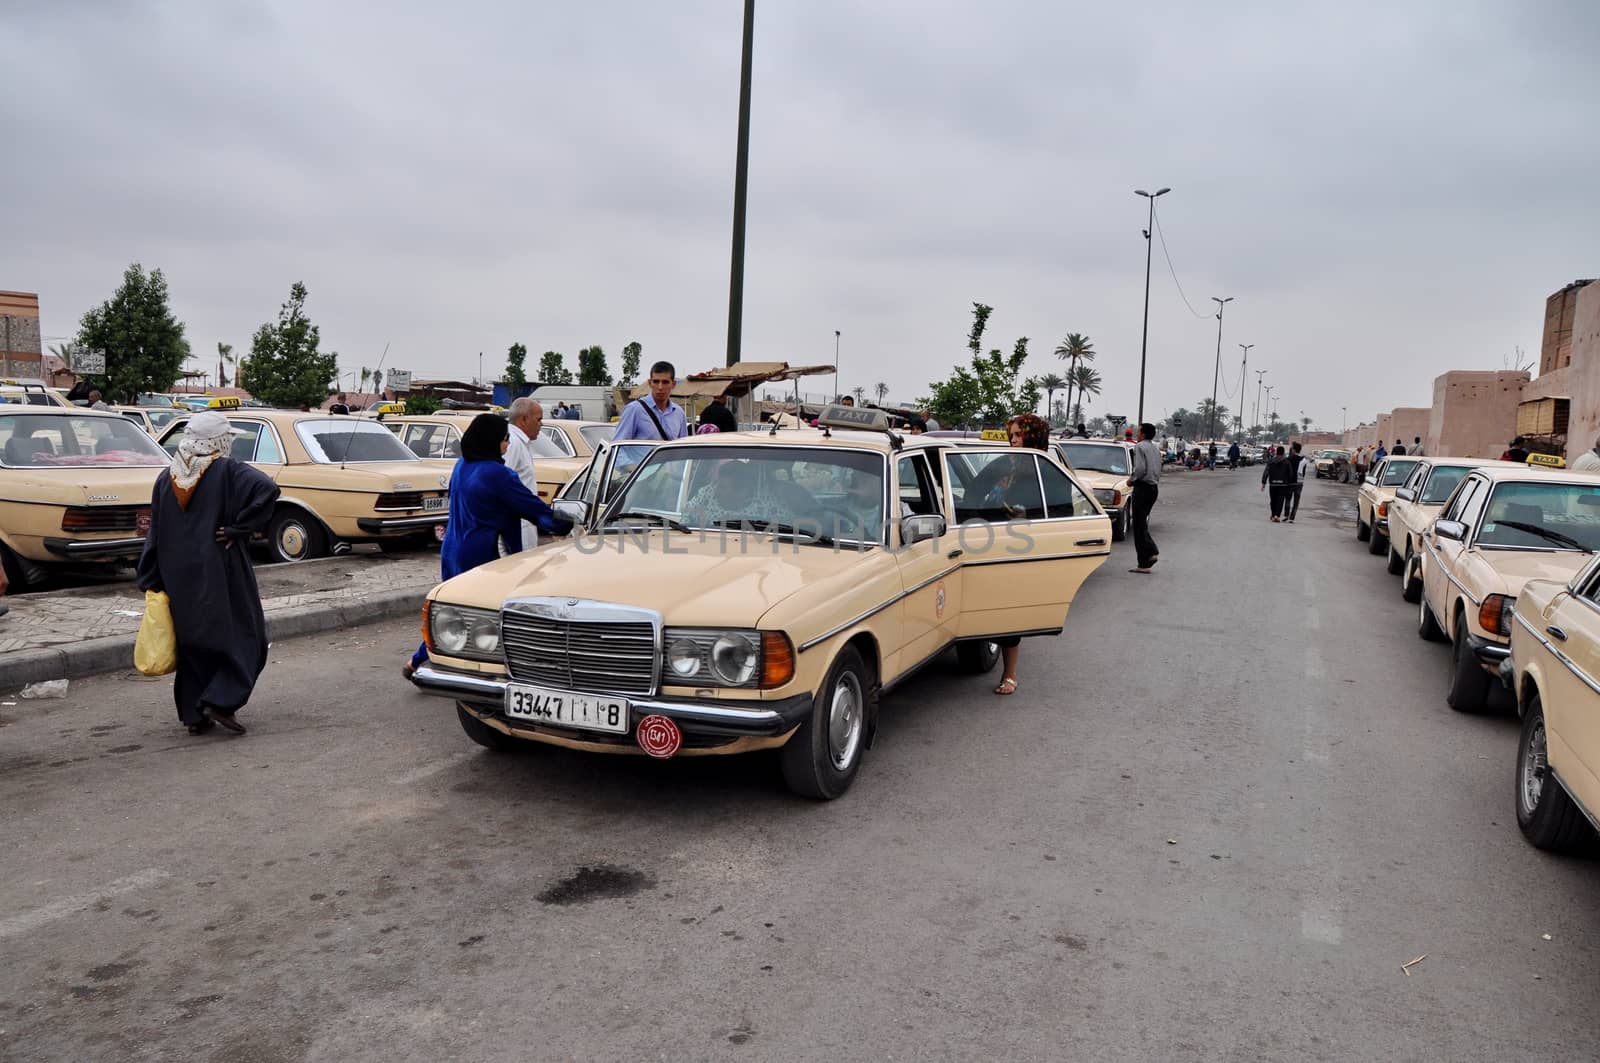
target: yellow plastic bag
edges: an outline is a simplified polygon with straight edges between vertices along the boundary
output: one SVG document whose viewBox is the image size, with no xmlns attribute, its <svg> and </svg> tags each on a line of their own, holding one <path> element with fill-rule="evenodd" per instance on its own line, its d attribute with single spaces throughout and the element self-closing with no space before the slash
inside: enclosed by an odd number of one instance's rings
<svg viewBox="0 0 1600 1063">
<path fill-rule="evenodd" d="M 143 674 L 153 676 L 169 674 L 175 670 L 177 661 L 177 645 L 169 598 L 165 592 L 146 591 L 145 608 L 137 636 L 134 652 L 134 663 L 137 670 Z"/>
</svg>

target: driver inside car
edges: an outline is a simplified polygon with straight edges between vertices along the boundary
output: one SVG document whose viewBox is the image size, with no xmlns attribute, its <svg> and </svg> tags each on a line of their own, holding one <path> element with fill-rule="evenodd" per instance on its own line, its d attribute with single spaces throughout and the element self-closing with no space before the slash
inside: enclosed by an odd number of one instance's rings
<svg viewBox="0 0 1600 1063">
<path fill-rule="evenodd" d="M 755 463 L 747 460 L 731 459 L 722 462 L 717 468 L 713 482 L 700 489 L 689 501 L 686 512 L 696 521 L 711 525 L 744 520 L 793 525 L 797 517 L 778 496 L 767 488 Z"/>
</svg>

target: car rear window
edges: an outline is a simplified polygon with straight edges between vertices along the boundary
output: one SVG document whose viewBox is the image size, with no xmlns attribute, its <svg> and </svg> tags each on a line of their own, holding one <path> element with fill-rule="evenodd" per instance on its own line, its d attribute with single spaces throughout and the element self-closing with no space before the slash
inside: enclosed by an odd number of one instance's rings
<svg viewBox="0 0 1600 1063">
<path fill-rule="evenodd" d="M 74 467 L 161 466 L 168 463 L 167 456 L 142 427 L 118 415 L 50 416 L 0 412 L 0 466 L 29 468 Z"/>
<path fill-rule="evenodd" d="M 330 464 L 416 460 L 416 456 L 387 428 L 373 421 L 365 421 L 346 416 L 327 417 L 297 421 L 294 430 L 314 462 Z"/>
</svg>

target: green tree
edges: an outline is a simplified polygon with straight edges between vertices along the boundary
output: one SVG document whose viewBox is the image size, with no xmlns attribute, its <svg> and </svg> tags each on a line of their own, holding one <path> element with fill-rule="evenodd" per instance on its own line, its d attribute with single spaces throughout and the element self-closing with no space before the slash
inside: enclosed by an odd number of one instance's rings
<svg viewBox="0 0 1600 1063">
<path fill-rule="evenodd" d="M 1046 397 L 1046 407 L 1050 412 L 1053 420 L 1055 413 L 1054 393 L 1067 387 L 1067 381 L 1057 374 L 1051 373 L 1042 376 L 1037 379 L 1037 385 L 1044 390 Z"/>
<path fill-rule="evenodd" d="M 864 399 L 866 392 L 866 387 L 858 385 L 850 391 L 854 398 L 859 405 Z"/>
<path fill-rule="evenodd" d="M 636 341 L 631 341 L 623 349 L 621 357 L 622 363 L 620 384 L 630 386 L 636 382 L 640 368 L 642 353 L 642 345 Z"/>
<path fill-rule="evenodd" d="M 1309 433 L 1313 422 L 1312 418 L 1308 417 L 1302 417 L 1301 422 L 1304 433 Z"/>
<path fill-rule="evenodd" d="M 972 353 L 971 368 L 958 366 L 947 381 L 931 383 L 932 396 L 919 400 L 942 424 L 963 425 L 978 420 L 993 424 L 1003 423 L 1011 414 L 1037 409 L 1040 396 L 1038 381 L 1021 375 L 1027 356 L 1028 339 L 1024 336 L 1015 341 L 1011 355 L 1006 355 L 999 349 L 991 349 L 986 355 L 982 353 L 982 342 L 992 307 L 974 302 L 972 324 L 966 345 Z"/>
<path fill-rule="evenodd" d="M 76 342 L 89 349 L 104 349 L 106 360 L 105 387 L 110 396 L 130 402 L 138 392 L 170 390 L 190 353 L 183 323 L 177 320 L 169 308 L 167 283 L 161 269 L 146 272 L 136 261 L 125 270 L 122 283 L 110 300 L 82 315 Z"/>
<path fill-rule="evenodd" d="M 541 356 L 539 367 L 539 383 L 547 384 L 570 385 L 573 381 L 572 373 L 564 367 L 564 355 L 555 351 L 546 351 Z"/>
<path fill-rule="evenodd" d="M 1205 398 L 1201 400 L 1196 416 L 1199 425 L 1203 426 L 1208 439 L 1216 439 L 1215 425 L 1222 424 L 1226 433 L 1226 422 L 1229 411 L 1225 405 L 1215 403 L 1212 398 Z"/>
<path fill-rule="evenodd" d="M 442 402 L 433 394 L 414 394 L 408 396 L 405 401 L 405 412 L 409 415 L 425 415 L 438 412 L 442 407 Z"/>
<path fill-rule="evenodd" d="M 507 354 L 507 365 L 504 376 L 504 381 L 508 385 L 512 397 L 517 397 L 527 382 L 525 374 L 525 362 L 527 354 L 527 348 L 522 343 L 516 342 L 509 346 Z"/>
<path fill-rule="evenodd" d="M 1078 365 L 1071 373 L 1070 386 L 1075 386 L 1078 393 L 1078 404 L 1080 418 L 1082 408 L 1087 402 L 1088 396 L 1098 396 L 1102 389 L 1102 381 L 1099 372 L 1091 366 L 1085 365 Z"/>
<path fill-rule="evenodd" d="M 610 386 L 613 382 L 607 366 L 603 348 L 597 345 L 581 349 L 578 355 L 578 384 L 585 386 Z"/>
<path fill-rule="evenodd" d="M 1094 361 L 1096 354 L 1092 343 L 1086 335 L 1070 332 L 1054 351 L 1056 357 L 1068 361 L 1067 382 L 1067 404 L 1070 411 L 1074 407 L 1072 395 L 1076 382 L 1075 373 L 1079 366 L 1085 363 Z"/>
<path fill-rule="evenodd" d="M 879 405 L 881 406 L 889 390 L 889 386 L 884 382 L 880 381 L 873 386 L 873 392 Z"/>
<path fill-rule="evenodd" d="M 1085 427 L 1090 434 L 1097 436 L 1103 436 L 1109 434 L 1110 423 L 1102 416 L 1096 416 L 1088 421 Z"/>
<path fill-rule="evenodd" d="M 217 383 L 219 387 L 229 387 L 226 371 L 227 366 L 237 363 L 237 359 L 233 352 L 233 345 L 218 341 L 217 345 L 218 361 Z"/>
<path fill-rule="evenodd" d="M 255 397 L 275 406 L 293 408 L 302 405 L 317 405 L 325 400 L 338 374 L 337 353 L 320 351 L 320 330 L 303 314 L 308 289 L 298 280 L 292 286 L 289 300 L 281 306 L 277 323 L 264 323 L 254 334 L 249 363 L 249 389 Z"/>
</svg>

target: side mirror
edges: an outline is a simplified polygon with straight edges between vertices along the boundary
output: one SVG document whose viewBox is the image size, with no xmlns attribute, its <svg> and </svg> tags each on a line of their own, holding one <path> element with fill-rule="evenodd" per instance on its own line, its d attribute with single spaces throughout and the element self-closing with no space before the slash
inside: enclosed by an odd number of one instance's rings
<svg viewBox="0 0 1600 1063">
<path fill-rule="evenodd" d="M 1440 538 L 1463 542 L 1467 532 L 1467 527 L 1463 522 L 1452 520 L 1440 519 L 1435 522 L 1434 531 Z"/>
<path fill-rule="evenodd" d="M 1396 493 L 1397 498 L 1408 501 L 1414 501 L 1416 496 L 1415 491 L 1410 488 L 1399 488 Z"/>
<path fill-rule="evenodd" d="M 901 523 L 901 537 L 903 545 L 910 546 L 925 541 L 934 540 L 944 535 L 947 529 L 945 518 L 941 515 L 933 514 L 920 514 L 904 518 Z"/>
<path fill-rule="evenodd" d="M 569 521 L 576 526 L 582 526 L 587 522 L 589 507 L 586 502 L 579 500 L 560 499 L 554 502 L 551 507 L 555 514 Z"/>
</svg>

